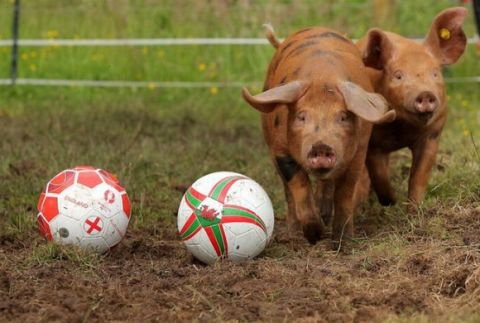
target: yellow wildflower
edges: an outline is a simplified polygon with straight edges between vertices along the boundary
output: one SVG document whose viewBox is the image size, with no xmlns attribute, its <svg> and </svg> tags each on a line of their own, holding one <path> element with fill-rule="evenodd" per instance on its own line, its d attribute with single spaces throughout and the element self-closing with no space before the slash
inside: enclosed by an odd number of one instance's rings
<svg viewBox="0 0 480 323">
<path fill-rule="evenodd" d="M 218 87 L 212 87 L 210 88 L 210 92 L 212 95 L 216 95 L 218 92 Z"/>
<path fill-rule="evenodd" d="M 37 57 L 37 55 L 36 51 L 31 51 L 30 53 L 30 57 L 33 59 Z"/>
<path fill-rule="evenodd" d="M 160 59 L 164 58 L 165 54 L 166 53 L 162 50 L 158 50 L 157 53 L 157 57 Z"/>
<path fill-rule="evenodd" d="M 143 47 L 142 49 L 142 53 L 145 55 L 148 54 L 148 48 L 147 47 Z"/>
<path fill-rule="evenodd" d="M 28 53 L 22 53 L 21 58 L 23 60 L 28 60 L 29 58 L 29 57 Z"/>
<path fill-rule="evenodd" d="M 32 72 L 35 72 L 37 70 L 37 66 L 34 64 L 30 64 L 30 66 L 29 67 Z"/>
<path fill-rule="evenodd" d="M 463 134 L 465 137 L 468 136 L 469 133 L 467 129 L 464 129 L 463 132 Z"/>
<path fill-rule="evenodd" d="M 54 30 L 48 30 L 46 33 L 46 37 L 49 39 L 53 39 L 57 38 L 59 34 L 58 31 Z"/>
<path fill-rule="evenodd" d="M 147 86 L 150 90 L 152 90 L 156 88 L 156 84 L 153 82 L 149 82 Z"/>
<path fill-rule="evenodd" d="M 198 70 L 201 71 L 205 71 L 206 67 L 206 64 L 202 63 L 201 62 L 198 66 Z"/>
<path fill-rule="evenodd" d="M 462 107 L 467 107 L 469 104 L 470 103 L 466 100 L 462 100 L 462 101 L 461 103 Z"/>
</svg>

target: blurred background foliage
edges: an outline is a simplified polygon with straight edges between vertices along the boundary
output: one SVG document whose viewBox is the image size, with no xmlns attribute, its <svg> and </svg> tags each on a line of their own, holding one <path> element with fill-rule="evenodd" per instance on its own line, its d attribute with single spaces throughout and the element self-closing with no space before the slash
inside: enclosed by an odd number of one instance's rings
<svg viewBox="0 0 480 323">
<path fill-rule="evenodd" d="M 21 1 L 20 37 L 31 39 L 150 38 L 264 37 L 263 23 L 271 22 L 280 38 L 306 26 L 319 25 L 331 27 L 353 38 L 362 37 L 370 27 L 379 27 L 413 37 L 424 37 L 434 16 L 444 8 L 469 1 L 441 0 L 432 1 L 396 0 L 294 0 L 255 1 L 251 0 L 210 0 L 206 1 L 180 0 L 82 0 L 61 1 L 45 0 L 25 1 Z M 225 81 L 258 82 L 263 79 L 266 68 L 273 51 L 268 45 L 246 46 L 202 46 L 72 47 L 61 47 L 53 45 L 48 47 L 20 47 L 19 77 L 73 79 L 113 80 L 180 81 Z M 470 46 L 461 63 L 456 65 L 448 75 L 464 76 L 480 70 L 474 46 Z M 11 38 L 12 10 L 13 0 L 0 0 L 0 39 Z M 0 47 L 0 79 L 9 76 L 10 47 Z M 464 29 L 469 37 L 476 33 L 471 9 Z"/>
</svg>

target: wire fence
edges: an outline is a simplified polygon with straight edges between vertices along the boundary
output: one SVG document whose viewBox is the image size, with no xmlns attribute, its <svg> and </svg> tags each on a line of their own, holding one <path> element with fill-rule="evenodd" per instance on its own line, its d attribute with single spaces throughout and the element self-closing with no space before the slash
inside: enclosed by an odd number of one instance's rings
<svg viewBox="0 0 480 323">
<path fill-rule="evenodd" d="M 270 45 L 266 39 L 256 38 L 160 38 L 156 39 L 57 39 L 53 40 L 45 39 L 19 39 L 16 46 L 53 46 L 57 47 L 62 46 L 72 47 L 77 46 L 169 46 L 210 45 Z M 258 82 L 241 82 L 237 81 L 219 82 L 208 82 L 172 81 L 168 82 L 150 81 L 136 81 L 102 80 L 42 79 L 32 78 L 16 78 L 13 82 L 12 77 L 8 79 L 0 79 L 0 86 L 11 85 L 13 84 L 25 86 L 45 86 L 54 87 L 58 86 L 69 87 L 87 87 L 110 88 L 148 88 L 152 89 L 159 88 L 209 88 L 213 87 L 224 88 L 239 88 L 246 85 L 259 87 L 262 84 Z M 480 83 L 480 76 L 473 76 L 469 77 L 454 77 L 446 78 L 446 83 Z M 12 40 L 0 40 L 0 47 L 12 46 L 14 41 Z M 479 41 L 478 36 L 467 39 L 469 44 L 475 44 Z M 419 42 L 423 39 L 415 39 Z"/>
<path fill-rule="evenodd" d="M 126 87 L 127 88 L 148 88 L 152 89 L 159 88 L 210 88 L 214 87 L 219 88 L 240 88 L 246 85 L 260 87 L 262 83 L 256 82 L 205 82 L 173 81 L 167 82 L 145 81 L 124 81 L 102 80 L 81 80 L 59 79 L 45 79 L 23 78 L 16 78 L 15 85 L 43 86 L 54 86 L 77 87 L 89 87 L 112 88 Z M 0 79 L 0 85 L 11 85 L 12 83 L 11 79 Z"/>
<path fill-rule="evenodd" d="M 200 45 L 270 45 L 266 38 L 147 38 L 145 39 L 19 39 L 17 42 L 18 46 L 41 47 L 47 47 L 52 46 L 56 47 L 61 46 L 177 46 Z M 0 40 L 0 47 L 8 47 L 13 46 L 14 40 Z M 468 38 L 467 43 L 470 44 L 475 44 L 479 41 L 478 36 Z M 421 42 L 423 38 L 414 38 L 415 41 Z M 352 40 L 355 42 L 358 40 L 354 39 Z"/>
<path fill-rule="evenodd" d="M 260 82 L 243 82 L 235 81 L 213 82 L 169 81 L 165 82 L 155 81 L 101 80 L 69 79 L 27 78 L 17 78 L 18 52 L 19 47 L 89 47 L 134 46 L 213 46 L 261 46 L 270 45 L 265 38 L 135 38 L 113 39 L 19 39 L 18 35 L 20 7 L 20 0 L 14 0 L 14 15 L 12 33 L 13 39 L 0 40 L 0 47 L 12 47 L 12 53 L 11 78 L 0 79 L 0 85 L 47 86 L 86 87 L 116 88 L 120 87 L 135 88 L 208 88 L 214 87 L 223 88 L 238 88 L 247 85 L 260 86 Z M 465 77 L 452 77 L 446 78 L 446 83 L 480 83 L 480 76 L 469 76 Z M 468 39 L 468 45 L 480 44 L 479 36 L 475 36 Z M 480 1 L 474 0 L 474 8 L 479 11 Z M 416 42 L 424 39 L 415 38 Z"/>
<path fill-rule="evenodd" d="M 249 85 L 247 86 L 261 87 L 262 83 L 258 82 L 203 82 L 199 81 L 195 82 L 181 81 L 162 82 L 150 81 L 125 81 L 103 80 L 82 80 L 60 79 L 45 79 L 23 78 L 16 78 L 15 85 L 32 86 L 61 87 L 79 87 L 102 88 L 138 88 L 161 89 L 188 88 L 192 89 L 213 88 L 239 88 Z M 480 83 L 480 76 L 475 76 L 471 77 L 454 77 L 445 79 L 447 83 Z M 10 79 L 0 79 L 0 86 L 12 85 L 12 80 Z"/>
</svg>

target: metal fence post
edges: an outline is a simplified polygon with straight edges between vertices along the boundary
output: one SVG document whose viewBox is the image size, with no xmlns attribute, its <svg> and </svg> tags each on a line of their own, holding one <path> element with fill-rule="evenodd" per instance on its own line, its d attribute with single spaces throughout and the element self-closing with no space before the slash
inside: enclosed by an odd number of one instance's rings
<svg viewBox="0 0 480 323">
<path fill-rule="evenodd" d="M 18 57 L 18 48 L 19 26 L 20 4 L 20 0 L 15 0 L 14 5 L 13 15 L 12 38 L 13 43 L 12 46 L 11 69 L 11 85 L 15 85 L 17 77 Z"/>
<path fill-rule="evenodd" d="M 480 0 L 473 0 L 473 2 L 472 4 L 474 9 L 474 13 L 476 24 L 477 29 L 477 33 L 480 37 Z"/>
</svg>

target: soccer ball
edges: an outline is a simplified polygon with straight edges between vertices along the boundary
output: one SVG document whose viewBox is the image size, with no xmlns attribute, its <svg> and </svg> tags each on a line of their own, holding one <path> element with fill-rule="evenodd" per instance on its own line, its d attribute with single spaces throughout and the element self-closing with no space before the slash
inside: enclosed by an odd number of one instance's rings
<svg viewBox="0 0 480 323">
<path fill-rule="evenodd" d="M 40 234 L 48 240 L 53 240 L 62 244 L 73 244 L 85 249 L 92 249 L 102 253 L 119 243 L 125 235 L 131 214 L 130 202 L 127 194 L 117 178 L 106 171 L 87 166 L 83 166 L 62 171 L 50 180 L 41 194 L 37 206 L 39 213 L 37 217 L 37 221 Z"/>
<path fill-rule="evenodd" d="M 261 253 L 272 236 L 274 221 L 274 215 L 272 205 L 268 196 L 261 186 L 251 179 L 238 173 L 228 172 L 217 172 L 205 176 L 194 182 L 184 195 L 181 201 L 178 212 L 177 223 L 180 236 L 191 253 L 204 263 L 211 264 L 221 258 L 227 258 L 237 263 L 254 257 Z"/>
</svg>

